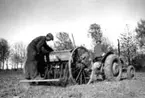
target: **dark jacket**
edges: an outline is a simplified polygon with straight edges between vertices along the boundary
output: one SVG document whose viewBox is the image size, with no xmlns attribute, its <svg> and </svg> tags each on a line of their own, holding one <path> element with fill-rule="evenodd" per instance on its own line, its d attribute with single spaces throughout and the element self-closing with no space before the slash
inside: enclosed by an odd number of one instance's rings
<svg viewBox="0 0 145 98">
<path fill-rule="evenodd" d="M 46 37 L 44 36 L 40 36 L 36 38 L 31 41 L 27 48 L 27 60 L 31 60 L 29 61 L 34 60 L 36 60 L 36 58 L 35 58 L 37 54 L 40 54 L 41 52 L 41 54 L 53 51 L 53 49 L 47 45 L 46 41 Z"/>
<path fill-rule="evenodd" d="M 31 43 L 27 46 L 33 48 L 35 51 L 36 49 L 37 54 L 38 53 L 42 52 L 42 47 L 43 47 L 48 51 L 52 51 L 53 49 L 48 46 L 46 42 L 46 37 L 44 36 L 40 36 L 31 41 Z"/>
</svg>

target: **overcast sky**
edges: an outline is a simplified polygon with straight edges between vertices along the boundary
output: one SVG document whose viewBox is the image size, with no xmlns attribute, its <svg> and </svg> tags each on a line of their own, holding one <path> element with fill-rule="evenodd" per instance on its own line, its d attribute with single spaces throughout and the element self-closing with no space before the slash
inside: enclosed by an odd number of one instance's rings
<svg viewBox="0 0 145 98">
<path fill-rule="evenodd" d="M 145 0 L 0 0 L 0 37 L 3 38 L 7 39 L 8 41 L 12 43 L 14 42 L 21 41 L 25 43 L 28 43 L 34 38 L 41 35 L 45 35 L 49 32 L 52 32 L 54 34 L 57 32 L 63 32 L 61 31 L 68 32 L 70 35 L 72 32 L 75 38 L 76 44 L 81 45 L 79 44 L 84 44 L 88 45 L 89 43 L 89 39 L 87 38 L 87 34 L 90 24 L 95 23 L 100 24 L 103 31 L 104 36 L 108 37 L 109 38 L 111 42 L 115 43 L 117 38 L 118 38 L 119 34 L 123 32 L 126 24 L 129 24 L 130 28 L 133 28 L 140 19 L 145 19 Z"/>
</svg>

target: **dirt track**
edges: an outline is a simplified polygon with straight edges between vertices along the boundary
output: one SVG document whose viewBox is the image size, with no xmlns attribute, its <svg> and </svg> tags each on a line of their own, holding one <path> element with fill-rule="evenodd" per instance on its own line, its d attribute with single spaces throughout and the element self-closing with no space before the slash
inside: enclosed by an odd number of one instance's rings
<svg viewBox="0 0 145 98">
<path fill-rule="evenodd" d="M 106 81 L 96 82 L 92 84 L 88 85 L 76 85 L 64 87 L 56 86 L 48 86 L 44 85 L 38 86 L 30 86 L 26 84 L 20 84 L 19 81 L 20 80 L 24 78 L 20 72 L 9 72 L 7 73 L 0 73 L 0 98 L 145 98 L 145 73 L 141 72 L 136 74 L 136 75 L 135 79 L 131 80 L 124 80 L 117 82 L 110 82 Z"/>
</svg>

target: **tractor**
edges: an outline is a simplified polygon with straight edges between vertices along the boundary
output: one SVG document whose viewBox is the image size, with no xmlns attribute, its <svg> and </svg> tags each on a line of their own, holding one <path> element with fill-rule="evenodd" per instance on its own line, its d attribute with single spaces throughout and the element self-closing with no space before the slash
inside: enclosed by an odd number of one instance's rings
<svg viewBox="0 0 145 98">
<path fill-rule="evenodd" d="M 101 75 L 103 80 L 105 79 L 111 81 L 113 80 L 118 81 L 124 78 L 131 79 L 135 76 L 135 69 L 133 65 L 130 64 L 132 63 L 125 61 L 125 57 L 121 56 L 120 51 L 120 44 L 118 39 L 118 54 L 113 53 L 115 52 L 110 51 L 104 54 L 102 51 L 101 46 L 97 45 L 96 46 L 94 49 L 95 49 L 93 54 L 91 55 L 96 55 L 92 58 L 94 65 L 96 61 L 97 62 L 101 63 L 100 64 L 99 67 L 97 64 L 97 68 L 96 66 L 94 70 L 93 68 L 92 71 L 97 71 L 97 73 L 95 72 L 93 72 L 99 75 Z"/>
</svg>

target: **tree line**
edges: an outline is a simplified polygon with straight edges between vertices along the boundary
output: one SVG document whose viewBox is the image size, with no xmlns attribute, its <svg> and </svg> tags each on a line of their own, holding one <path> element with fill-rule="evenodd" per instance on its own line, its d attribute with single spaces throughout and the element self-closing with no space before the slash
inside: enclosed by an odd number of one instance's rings
<svg viewBox="0 0 145 98">
<path fill-rule="evenodd" d="M 97 42 L 101 42 L 101 51 L 105 53 L 109 51 L 113 51 L 119 55 L 123 55 L 124 56 L 126 61 L 130 64 L 132 64 L 137 68 L 141 68 L 145 66 L 144 64 L 145 54 L 145 20 L 140 20 L 137 24 L 137 26 L 134 31 L 131 31 L 128 24 L 123 32 L 121 33 L 119 38 L 118 41 L 118 46 L 117 48 L 112 45 L 106 37 L 104 37 L 101 26 L 99 24 L 95 23 L 91 24 L 89 28 L 88 29 L 88 34 L 92 39 L 93 48 L 97 45 Z M 26 47 L 22 42 L 18 42 L 11 46 L 9 44 L 7 40 L 3 38 L 0 38 L 0 69 L 9 69 L 10 66 L 13 69 L 23 68 L 24 63 L 26 59 Z M 73 42 L 70 38 L 69 34 L 66 32 L 58 32 L 56 35 L 57 41 L 55 41 L 54 48 L 56 51 L 63 50 L 74 49 L 75 47 L 75 46 Z M 91 49 L 92 55 L 93 53 L 93 49 Z M 117 50 L 119 49 L 120 51 Z M 11 61 L 11 65 L 10 63 Z"/>
</svg>

